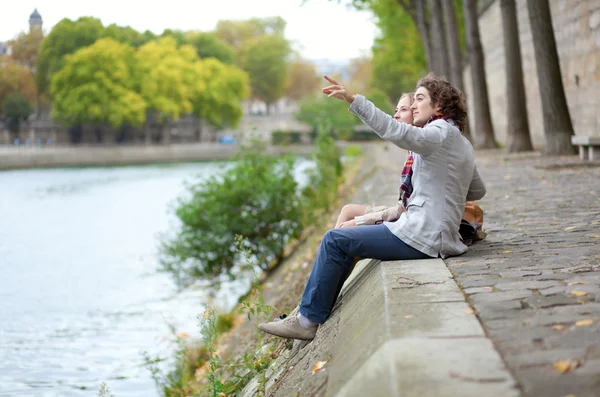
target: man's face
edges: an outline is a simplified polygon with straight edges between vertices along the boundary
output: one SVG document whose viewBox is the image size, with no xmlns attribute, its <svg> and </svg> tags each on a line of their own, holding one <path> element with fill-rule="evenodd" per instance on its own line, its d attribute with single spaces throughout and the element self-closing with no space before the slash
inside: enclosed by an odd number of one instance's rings
<svg viewBox="0 0 600 397">
<path fill-rule="evenodd" d="M 416 92 L 414 101 L 411 108 L 413 115 L 413 124 L 416 126 L 423 127 L 431 117 L 435 115 L 439 111 L 439 107 L 434 108 L 431 103 L 431 99 L 429 93 L 427 89 L 423 87 L 419 87 Z"/>
</svg>

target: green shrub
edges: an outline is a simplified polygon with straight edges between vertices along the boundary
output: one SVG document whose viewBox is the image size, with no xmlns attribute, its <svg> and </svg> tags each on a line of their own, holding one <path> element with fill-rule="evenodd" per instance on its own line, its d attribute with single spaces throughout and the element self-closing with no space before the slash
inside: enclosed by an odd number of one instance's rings
<svg viewBox="0 0 600 397">
<path fill-rule="evenodd" d="M 271 135 L 271 143 L 274 145 L 281 145 L 298 144 L 302 143 L 302 137 L 305 133 L 300 131 L 286 130 L 282 130 L 278 129 L 273 131 Z"/>
<path fill-rule="evenodd" d="M 303 195 L 305 207 L 305 215 L 312 216 L 317 212 L 329 210 L 337 195 L 338 187 L 341 180 L 343 169 L 340 157 L 339 148 L 335 145 L 335 140 L 331 137 L 327 123 L 323 123 L 318 128 L 318 133 L 316 142 L 317 148 L 313 156 L 317 166 L 309 173 L 309 182 L 303 191 Z"/>
<path fill-rule="evenodd" d="M 347 145 L 345 149 L 345 156 L 351 157 L 355 157 L 361 154 L 362 151 L 361 146 L 355 145 Z"/>
<path fill-rule="evenodd" d="M 180 198 L 175 212 L 183 226 L 173 238 L 163 238 L 161 245 L 161 270 L 169 272 L 180 286 L 188 285 L 199 279 L 208 279 L 218 286 L 219 276 L 226 275 L 233 279 L 242 259 L 235 245 L 236 236 L 243 236 L 245 247 L 250 252 L 257 267 L 264 270 L 274 259 L 277 263 L 282 259 L 284 247 L 288 240 L 297 236 L 302 228 L 303 210 L 297 191 L 298 187 L 293 175 L 294 159 L 289 157 L 277 158 L 266 155 L 255 145 L 244 150 L 233 167 L 219 175 L 189 186 L 189 197 Z"/>
</svg>

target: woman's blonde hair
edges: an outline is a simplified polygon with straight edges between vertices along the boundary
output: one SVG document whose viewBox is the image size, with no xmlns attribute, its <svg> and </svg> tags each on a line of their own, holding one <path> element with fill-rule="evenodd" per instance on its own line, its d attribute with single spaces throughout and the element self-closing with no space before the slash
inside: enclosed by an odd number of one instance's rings
<svg viewBox="0 0 600 397">
<path fill-rule="evenodd" d="M 410 98 L 409 99 L 410 104 L 408 105 L 412 105 L 414 101 L 414 92 L 406 92 L 408 93 L 403 93 L 400 98 L 399 101 L 406 97 Z"/>
</svg>

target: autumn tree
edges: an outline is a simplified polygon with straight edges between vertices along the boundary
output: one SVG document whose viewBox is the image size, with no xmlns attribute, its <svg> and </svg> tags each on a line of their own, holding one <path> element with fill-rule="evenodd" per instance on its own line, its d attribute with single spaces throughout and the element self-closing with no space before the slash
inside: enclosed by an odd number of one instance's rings
<svg viewBox="0 0 600 397">
<path fill-rule="evenodd" d="M 239 65 L 249 74 L 251 85 L 251 96 L 255 99 L 263 101 L 266 105 L 268 115 L 270 106 L 283 96 L 286 88 L 288 64 L 287 59 L 291 51 L 289 43 L 285 38 L 275 35 L 265 35 L 244 43 L 240 49 L 239 58 Z"/>
<path fill-rule="evenodd" d="M 355 92 L 365 93 L 372 88 L 372 58 L 363 55 L 362 57 L 354 58 L 350 60 L 347 70 L 349 77 L 347 85 Z"/>
<path fill-rule="evenodd" d="M 571 137 L 574 132 L 565 95 L 554 33 L 552 25 L 552 18 L 548 0 L 527 0 L 528 11 L 534 47 L 542 108 L 543 120 L 546 143 L 544 150 L 550 154 L 574 154 L 574 147 L 571 143 Z"/>
<path fill-rule="evenodd" d="M 7 57 L 3 62 L 0 62 L 0 107 L 7 96 L 13 93 L 20 93 L 27 99 L 29 103 L 35 103 L 37 96 L 37 92 L 36 85 L 30 70 Z"/>
<path fill-rule="evenodd" d="M 302 59 L 296 59 L 290 63 L 288 69 L 287 84 L 285 92 L 286 97 L 297 101 L 315 95 L 319 89 L 321 80 L 314 64 Z"/>
<path fill-rule="evenodd" d="M 98 141 L 103 141 L 103 128 L 110 126 L 115 129 L 125 124 L 138 127 L 142 124 L 145 118 L 146 103 L 136 91 L 136 80 L 135 73 L 136 67 L 133 49 L 126 44 L 122 44 L 110 38 L 102 38 L 92 45 L 81 49 L 70 55 L 66 56 L 63 67 L 53 76 L 51 83 L 51 92 L 53 99 L 52 117 L 71 125 L 88 123 L 96 127 Z"/>
</svg>

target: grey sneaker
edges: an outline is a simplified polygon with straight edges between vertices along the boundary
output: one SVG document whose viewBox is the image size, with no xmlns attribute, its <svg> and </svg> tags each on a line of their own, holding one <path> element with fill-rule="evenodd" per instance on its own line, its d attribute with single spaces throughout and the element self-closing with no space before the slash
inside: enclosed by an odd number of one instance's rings
<svg viewBox="0 0 600 397">
<path fill-rule="evenodd" d="M 296 315 L 292 315 L 283 320 L 259 324 L 259 329 L 266 333 L 285 338 L 304 340 L 310 340 L 314 339 L 318 327 L 304 328 L 298 321 Z"/>
</svg>

